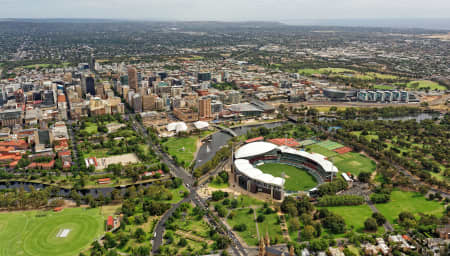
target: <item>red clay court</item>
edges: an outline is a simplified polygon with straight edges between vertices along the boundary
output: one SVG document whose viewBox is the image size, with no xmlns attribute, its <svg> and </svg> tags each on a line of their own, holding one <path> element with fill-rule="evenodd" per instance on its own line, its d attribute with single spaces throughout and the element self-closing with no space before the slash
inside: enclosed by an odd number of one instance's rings
<svg viewBox="0 0 450 256">
<path fill-rule="evenodd" d="M 348 147 L 342 147 L 338 148 L 333 150 L 333 151 L 339 154 L 344 154 L 352 151 L 352 148 Z"/>
</svg>

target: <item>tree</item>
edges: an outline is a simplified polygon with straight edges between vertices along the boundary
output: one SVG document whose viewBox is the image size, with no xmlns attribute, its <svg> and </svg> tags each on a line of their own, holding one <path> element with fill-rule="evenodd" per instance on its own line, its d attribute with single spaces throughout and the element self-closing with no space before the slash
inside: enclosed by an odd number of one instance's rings
<svg viewBox="0 0 450 256">
<path fill-rule="evenodd" d="M 327 240 L 323 239 L 315 239 L 310 242 L 310 246 L 311 250 L 316 251 L 323 251 L 327 249 L 329 245 Z"/>
<path fill-rule="evenodd" d="M 364 223 L 365 230 L 368 231 L 374 232 L 377 231 L 377 226 L 378 228 L 376 220 L 373 218 L 368 218 Z"/>
<path fill-rule="evenodd" d="M 316 231 L 314 227 L 310 225 L 306 225 L 303 230 L 302 235 L 302 239 L 305 240 L 310 240 L 316 236 Z"/>
<path fill-rule="evenodd" d="M 144 230 L 141 228 L 137 228 L 134 234 L 134 238 L 139 242 L 141 243 L 144 242 L 146 234 Z"/>
<path fill-rule="evenodd" d="M 261 214 L 257 216 L 257 222 L 264 222 L 265 218 L 265 216 Z"/>
<path fill-rule="evenodd" d="M 290 224 L 288 225 L 290 230 L 293 231 L 298 231 L 300 228 L 300 224 L 297 218 L 293 217 L 291 217 L 288 222 Z"/>
<path fill-rule="evenodd" d="M 372 216 L 376 221 L 378 226 L 381 226 L 385 224 L 386 223 L 386 219 L 381 213 L 375 212 L 377 213 L 373 213 Z"/>
<path fill-rule="evenodd" d="M 178 245 L 182 247 L 185 247 L 187 244 L 187 240 L 185 238 L 181 238 L 179 241 Z"/>
<path fill-rule="evenodd" d="M 370 182 L 371 174 L 372 173 L 366 172 L 361 172 L 358 176 L 358 180 L 361 182 L 368 183 Z"/>
</svg>

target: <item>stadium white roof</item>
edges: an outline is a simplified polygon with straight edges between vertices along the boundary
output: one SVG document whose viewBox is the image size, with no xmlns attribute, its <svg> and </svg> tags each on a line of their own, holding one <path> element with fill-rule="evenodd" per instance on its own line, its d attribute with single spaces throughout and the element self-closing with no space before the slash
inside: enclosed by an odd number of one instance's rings
<svg viewBox="0 0 450 256">
<path fill-rule="evenodd" d="M 283 152 L 281 153 L 286 153 L 298 155 L 309 159 L 315 162 L 321 166 L 326 172 L 330 172 L 337 173 L 338 171 L 337 167 L 335 167 L 333 163 L 325 159 L 325 156 L 315 153 L 309 153 L 305 151 L 301 151 L 285 146 L 280 146 L 279 149 Z"/>
<path fill-rule="evenodd" d="M 285 179 L 279 177 L 275 177 L 269 174 L 265 174 L 260 170 L 254 167 L 253 166 L 248 160 L 244 159 L 237 159 L 234 163 L 239 172 L 252 179 L 259 181 L 263 183 L 275 185 L 281 187 L 285 184 Z"/>
<path fill-rule="evenodd" d="M 269 152 L 277 148 L 278 147 L 274 144 L 270 143 L 261 141 L 257 142 L 255 142 L 247 144 L 241 147 L 237 150 L 235 154 L 235 158 L 245 158 L 249 157 L 256 156 Z"/>
</svg>

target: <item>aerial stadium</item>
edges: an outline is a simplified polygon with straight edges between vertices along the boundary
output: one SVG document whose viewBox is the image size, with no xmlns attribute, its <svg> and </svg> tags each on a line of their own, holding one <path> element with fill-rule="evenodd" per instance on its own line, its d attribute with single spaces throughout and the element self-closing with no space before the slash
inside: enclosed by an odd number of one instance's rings
<svg viewBox="0 0 450 256">
<path fill-rule="evenodd" d="M 311 189 L 301 189 L 306 187 L 302 183 L 310 177 L 315 180 L 313 187 L 317 186 L 324 182 L 332 180 L 338 172 L 337 166 L 335 166 L 322 155 L 299 150 L 284 145 L 278 146 L 270 142 L 258 141 L 246 144 L 241 147 L 235 152 L 233 161 L 232 172 L 235 182 L 242 188 L 253 193 L 263 193 L 270 194 L 273 199 L 279 200 L 283 200 L 285 192 L 292 193 L 300 191 L 307 191 Z M 271 166 L 271 168 L 266 168 L 266 166 Z M 289 170 L 289 174 L 284 172 Z"/>
</svg>

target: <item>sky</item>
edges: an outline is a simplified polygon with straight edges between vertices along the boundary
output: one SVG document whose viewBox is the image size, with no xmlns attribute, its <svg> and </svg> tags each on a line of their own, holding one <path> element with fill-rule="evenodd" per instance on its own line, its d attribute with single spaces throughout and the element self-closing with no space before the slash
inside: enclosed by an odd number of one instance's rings
<svg viewBox="0 0 450 256">
<path fill-rule="evenodd" d="M 0 0 L 0 18 L 95 18 L 120 19 L 198 21 L 208 20 L 223 21 L 279 21 L 309 19 L 346 19 L 421 18 L 450 18 L 450 0 Z"/>
</svg>

